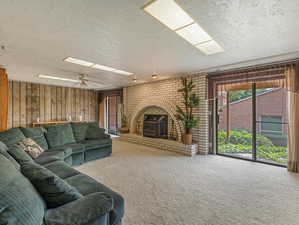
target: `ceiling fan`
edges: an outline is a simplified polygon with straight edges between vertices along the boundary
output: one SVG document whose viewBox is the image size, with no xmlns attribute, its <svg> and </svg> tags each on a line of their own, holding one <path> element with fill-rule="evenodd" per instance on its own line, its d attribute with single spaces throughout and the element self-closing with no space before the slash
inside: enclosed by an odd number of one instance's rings
<svg viewBox="0 0 299 225">
<path fill-rule="evenodd" d="M 80 81 L 73 86 L 75 86 L 79 84 L 80 87 L 90 87 L 92 85 L 99 87 L 102 87 L 107 86 L 103 83 L 98 81 L 96 81 L 86 78 L 86 75 L 84 74 L 79 74 L 78 81 Z"/>
<path fill-rule="evenodd" d="M 77 79 L 72 79 L 63 77 L 53 76 L 41 74 L 38 75 L 39 78 L 50 79 L 59 80 L 68 82 L 72 82 L 75 83 L 72 87 L 78 86 L 84 88 L 95 88 L 95 86 L 99 88 L 106 88 L 111 86 L 104 83 L 97 81 L 89 79 L 85 74 L 79 74 Z"/>
</svg>

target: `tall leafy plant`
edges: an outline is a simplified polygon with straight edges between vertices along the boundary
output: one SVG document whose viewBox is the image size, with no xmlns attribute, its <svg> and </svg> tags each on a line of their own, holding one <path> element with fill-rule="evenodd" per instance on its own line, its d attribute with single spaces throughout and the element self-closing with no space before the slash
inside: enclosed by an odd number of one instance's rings
<svg viewBox="0 0 299 225">
<path fill-rule="evenodd" d="M 183 77 L 182 76 L 181 81 L 183 87 L 179 89 L 178 88 L 178 92 L 182 94 L 184 107 L 180 107 L 179 105 L 176 105 L 176 110 L 177 114 L 175 116 L 177 120 L 183 121 L 185 128 L 185 132 L 186 134 L 190 134 L 192 129 L 193 128 L 197 127 L 199 121 L 195 118 L 193 114 L 193 110 L 194 108 L 199 106 L 200 104 L 200 100 L 198 96 L 194 91 L 194 89 L 196 86 L 193 81 L 192 78 Z"/>
</svg>

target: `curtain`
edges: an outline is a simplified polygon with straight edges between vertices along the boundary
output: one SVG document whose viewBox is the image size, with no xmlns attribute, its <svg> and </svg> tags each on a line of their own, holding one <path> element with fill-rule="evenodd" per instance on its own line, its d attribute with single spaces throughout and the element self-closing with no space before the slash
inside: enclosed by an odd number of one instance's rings
<svg viewBox="0 0 299 225">
<path fill-rule="evenodd" d="M 252 87 L 252 83 L 256 83 L 256 87 L 257 89 L 270 88 L 283 88 L 285 85 L 285 79 L 272 79 L 274 80 L 254 81 L 246 81 L 239 83 L 233 83 L 221 84 L 217 85 L 217 90 L 220 91 L 231 91 L 246 90 L 250 90 Z"/>
<path fill-rule="evenodd" d="M 5 69 L 0 68 L 0 108 L 1 106 L 0 115 L 0 131 L 8 130 L 7 129 L 8 109 L 8 78 Z"/>
<path fill-rule="evenodd" d="M 299 68 L 299 64 L 297 61 L 296 65 L 290 66 L 286 69 L 285 74 L 286 79 L 285 86 L 286 89 L 289 90 L 288 95 L 288 107 L 287 105 L 288 113 L 289 123 L 288 148 L 288 171 L 295 172 L 299 173 Z"/>
</svg>

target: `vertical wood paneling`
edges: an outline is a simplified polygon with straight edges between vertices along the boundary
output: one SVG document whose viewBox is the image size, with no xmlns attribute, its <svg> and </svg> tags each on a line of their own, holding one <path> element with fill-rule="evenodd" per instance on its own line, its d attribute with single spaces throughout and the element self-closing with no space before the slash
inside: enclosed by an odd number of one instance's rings
<svg viewBox="0 0 299 225">
<path fill-rule="evenodd" d="M 71 89 L 72 103 L 71 110 L 72 110 L 71 112 L 72 116 L 72 120 L 76 120 L 76 89 Z"/>
<path fill-rule="evenodd" d="M 93 121 L 98 118 L 96 106 L 97 104 L 97 96 L 96 91 L 81 89 L 77 88 L 61 87 L 15 81 L 9 81 L 9 96 L 8 119 L 8 128 L 22 126 L 31 126 L 34 121 L 35 123 L 38 117 L 43 121 L 69 120 L 69 115 L 72 116 L 72 120 L 78 120 L 82 114 L 82 119 L 89 121 Z"/>
<path fill-rule="evenodd" d="M 61 87 L 57 87 L 57 95 L 56 97 L 57 101 L 56 99 L 57 105 L 57 120 L 62 120 L 62 92 Z"/>
<path fill-rule="evenodd" d="M 67 120 L 66 113 L 66 100 L 65 89 L 66 91 L 65 87 L 62 87 L 61 90 L 61 120 Z"/>
<path fill-rule="evenodd" d="M 13 127 L 18 127 L 20 124 L 20 82 L 16 81 L 13 81 Z"/>
<path fill-rule="evenodd" d="M 32 96 L 31 88 L 32 90 L 31 85 L 31 83 L 27 83 L 26 86 L 27 93 L 26 98 L 26 122 L 27 126 L 31 124 L 32 122 L 32 116 L 31 112 L 32 114 L 31 107 L 31 94 Z"/>
<path fill-rule="evenodd" d="M 20 126 L 25 127 L 27 123 L 26 110 L 26 98 L 27 88 L 27 84 L 23 82 L 21 82 L 20 85 L 20 95 L 19 93 L 20 99 Z"/>
<path fill-rule="evenodd" d="M 84 115 L 84 119 L 88 121 L 89 119 L 89 104 L 88 106 L 89 100 L 89 91 L 87 90 L 85 90 L 84 95 L 85 95 L 84 98 L 84 111 L 85 109 L 84 113 L 85 117 Z"/>
<path fill-rule="evenodd" d="M 39 110 L 40 106 L 39 89 L 39 84 L 32 84 L 32 85 L 31 89 L 32 88 L 31 105 L 31 112 L 32 118 L 31 122 L 35 122 L 38 120 L 36 119 L 40 117 L 39 113 L 41 111 Z"/>
<path fill-rule="evenodd" d="M 40 105 L 39 111 L 40 117 L 40 121 L 45 121 L 45 85 L 40 85 L 39 97 L 40 101 L 39 99 Z"/>
<path fill-rule="evenodd" d="M 71 115 L 72 117 L 72 101 L 71 88 L 67 87 L 69 88 L 66 88 L 66 116 L 68 120 Z"/>
<path fill-rule="evenodd" d="M 80 115 L 81 111 L 80 106 L 80 89 L 78 88 L 76 88 L 76 109 L 75 107 L 76 113 L 76 120 L 79 120 Z"/>
<path fill-rule="evenodd" d="M 51 119 L 54 121 L 58 120 L 57 119 L 57 100 L 56 96 L 57 92 L 57 88 L 56 86 L 52 86 L 51 89 Z"/>
<path fill-rule="evenodd" d="M 44 99 L 45 103 L 45 120 L 43 121 L 51 121 L 52 119 L 51 114 L 52 116 L 51 101 L 52 100 L 51 93 L 51 86 L 45 86 L 45 101 Z"/>
<path fill-rule="evenodd" d="M 13 103 L 13 98 L 12 94 L 13 86 L 13 82 L 11 81 L 9 81 L 9 91 L 8 106 L 8 128 L 12 128 L 13 126 L 13 113 L 12 109 Z"/>
</svg>

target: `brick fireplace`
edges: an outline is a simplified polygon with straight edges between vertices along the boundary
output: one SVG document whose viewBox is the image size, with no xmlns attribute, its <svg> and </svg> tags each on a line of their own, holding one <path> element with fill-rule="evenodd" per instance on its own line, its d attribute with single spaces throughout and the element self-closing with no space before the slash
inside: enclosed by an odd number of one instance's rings
<svg viewBox="0 0 299 225">
<path fill-rule="evenodd" d="M 129 123 L 130 134 L 123 135 L 121 139 L 137 143 L 155 147 L 165 150 L 180 152 L 189 155 L 193 155 L 198 152 L 201 154 L 207 154 L 208 150 L 208 103 L 206 98 L 207 94 L 207 80 L 205 74 L 197 74 L 192 76 L 197 85 L 196 90 L 201 100 L 201 104 L 199 108 L 194 111 L 194 115 L 200 119 L 199 127 L 193 130 L 193 139 L 194 145 L 187 146 L 181 143 L 182 137 L 184 130 L 183 124 L 175 118 L 176 110 L 176 104 L 180 104 L 182 101 L 182 97 L 177 91 L 177 89 L 181 88 L 180 78 L 169 79 L 131 86 L 123 89 L 123 94 L 125 110 Z M 167 131 L 169 139 L 164 141 L 156 138 L 145 137 L 143 136 L 144 116 L 148 114 L 157 115 L 167 115 Z"/>
</svg>

